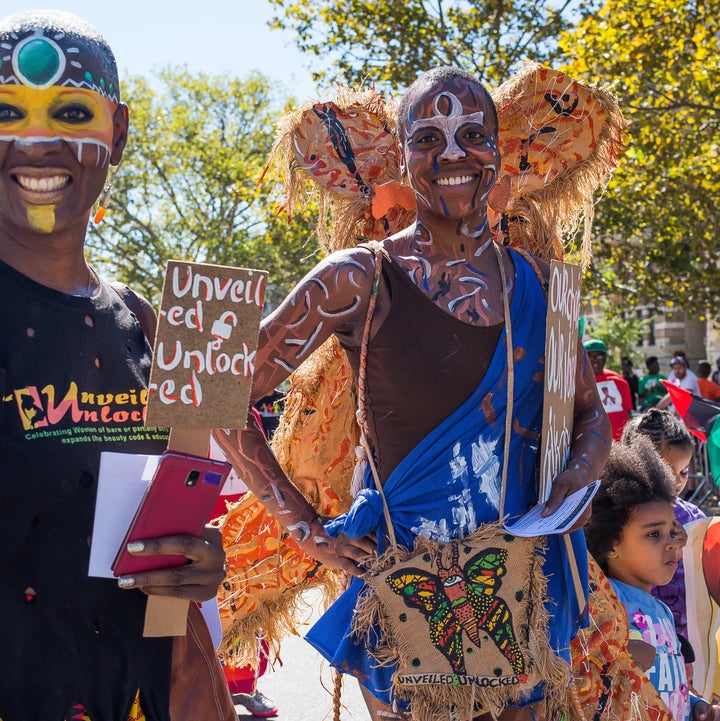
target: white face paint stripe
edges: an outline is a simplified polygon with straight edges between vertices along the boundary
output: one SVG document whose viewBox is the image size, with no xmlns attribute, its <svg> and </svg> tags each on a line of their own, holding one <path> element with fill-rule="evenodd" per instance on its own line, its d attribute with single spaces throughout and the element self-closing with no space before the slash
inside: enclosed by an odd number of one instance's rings
<svg viewBox="0 0 720 721">
<path fill-rule="evenodd" d="M 103 142 L 96 139 L 88 138 L 70 138 L 66 136 L 56 136 L 52 137 L 40 136 L 29 137 L 25 136 L 4 135 L 0 133 L 0 141 L 14 142 L 21 147 L 30 147 L 37 144 L 58 142 L 63 141 L 70 145 L 74 145 L 78 162 L 82 164 L 82 155 L 84 146 L 88 145 L 96 147 L 98 151 L 102 150 L 104 153 L 97 152 L 96 166 L 104 165 L 110 162 L 111 150 L 110 146 Z"/>
</svg>

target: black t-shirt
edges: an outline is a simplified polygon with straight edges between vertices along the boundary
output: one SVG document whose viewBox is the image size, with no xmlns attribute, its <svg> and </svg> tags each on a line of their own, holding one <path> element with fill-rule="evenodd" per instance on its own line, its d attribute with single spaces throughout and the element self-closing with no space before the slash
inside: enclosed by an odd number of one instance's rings
<svg viewBox="0 0 720 721">
<path fill-rule="evenodd" d="M 5 721 L 62 721 L 73 704 L 82 703 L 93 721 L 126 719 L 138 688 L 144 713 L 154 721 L 167 720 L 172 639 L 142 638 L 146 597 L 139 590 L 121 591 L 113 579 L 88 578 L 89 542 L 92 531 L 100 452 L 161 453 L 167 445 L 167 430 L 142 428 L 151 351 L 137 321 L 114 290 L 103 282 L 95 298 L 76 297 L 45 288 L 0 262 L 0 515 L 0 617 L 3 631 L 0 640 L 0 717 Z"/>
</svg>

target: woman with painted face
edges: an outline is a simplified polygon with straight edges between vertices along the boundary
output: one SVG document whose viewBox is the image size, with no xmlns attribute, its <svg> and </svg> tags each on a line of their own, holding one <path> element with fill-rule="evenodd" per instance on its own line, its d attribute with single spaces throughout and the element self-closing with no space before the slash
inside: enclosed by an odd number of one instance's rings
<svg viewBox="0 0 720 721">
<path fill-rule="evenodd" d="M 399 106 L 398 137 L 405 173 L 417 199 L 417 222 L 383 241 L 379 252 L 365 246 L 335 252 L 319 263 L 261 326 L 252 397 L 259 398 L 271 391 L 332 333 L 339 339 L 357 376 L 362 370 L 366 432 L 399 545 L 410 548 L 418 534 L 441 541 L 469 536 L 484 523 L 497 522 L 506 425 L 508 370 L 506 341 L 510 323 L 513 336 L 514 410 L 508 457 L 511 461 L 504 511 L 517 517 L 538 501 L 535 477 L 542 412 L 546 301 L 543 289 L 548 267 L 525 255 L 497 245 L 491 237 L 486 207 L 499 169 L 497 112 L 486 89 L 473 77 L 455 68 L 438 68 L 423 75 L 413 84 Z M 405 712 L 392 709 L 392 667 L 379 667 L 350 627 L 355 603 L 362 589 L 363 560 L 385 537 L 382 504 L 368 504 L 363 494 L 355 502 L 374 506 L 370 523 L 352 524 L 367 511 L 357 508 L 326 526 L 283 473 L 256 426 L 237 433 L 217 432 L 216 437 L 236 464 L 242 467 L 249 486 L 312 556 L 355 577 L 350 587 L 311 631 L 307 639 L 340 670 L 358 677 L 373 719 L 401 718 Z M 609 426 L 597 394 L 592 372 L 579 346 L 572 450 L 566 471 L 556 478 L 546 513 L 554 511 L 566 496 L 599 476 L 609 448 Z M 554 650 L 563 651 L 576 631 L 579 614 L 560 537 L 550 537 L 545 562 L 551 613 L 549 633 Z M 534 688 L 519 707 L 504 710 L 501 719 L 544 718 L 543 688 Z M 581 564 L 586 556 L 581 532 L 572 534 Z M 375 305 L 366 335 L 365 328 L 371 303 Z"/>
<path fill-rule="evenodd" d="M 120 163 L 128 132 L 128 109 L 121 101 L 115 59 L 105 40 L 87 23 L 68 13 L 33 11 L 0 20 L 0 307 L 0 377 L 2 384 L 0 411 L 0 615 L 2 619 L 0 717 L 5 721 L 84 718 L 92 721 L 138 719 L 168 721 L 173 638 L 143 638 L 146 593 L 198 600 L 212 598 L 223 575 L 224 554 L 215 533 L 204 538 L 170 537 L 148 542 L 143 553 L 184 554 L 190 561 L 180 572 L 157 571 L 115 581 L 88 577 L 89 542 L 92 531 L 100 452 L 160 453 L 166 448 L 167 432 L 142 427 L 152 349 L 136 317 L 153 311 L 146 300 L 114 289 L 85 261 L 84 246 L 90 212 L 105 184 L 110 166 Z"/>
</svg>

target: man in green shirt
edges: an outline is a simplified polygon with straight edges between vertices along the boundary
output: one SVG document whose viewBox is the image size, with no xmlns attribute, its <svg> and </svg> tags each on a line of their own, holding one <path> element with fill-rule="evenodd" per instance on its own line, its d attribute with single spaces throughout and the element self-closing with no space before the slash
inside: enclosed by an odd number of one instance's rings
<svg viewBox="0 0 720 721">
<path fill-rule="evenodd" d="M 664 386 L 659 382 L 667 377 L 659 373 L 659 359 L 655 356 L 651 356 L 646 359 L 646 365 L 648 373 L 639 380 L 639 396 L 642 410 L 646 410 L 656 404 L 666 393 Z"/>
</svg>

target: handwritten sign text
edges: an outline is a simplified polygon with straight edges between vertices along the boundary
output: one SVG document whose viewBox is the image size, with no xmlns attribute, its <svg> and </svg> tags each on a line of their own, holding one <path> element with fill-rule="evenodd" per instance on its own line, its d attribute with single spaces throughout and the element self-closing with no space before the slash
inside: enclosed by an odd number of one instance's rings
<svg viewBox="0 0 720 721">
<path fill-rule="evenodd" d="M 252 380 L 259 325 L 263 303 L 266 275 L 263 271 L 170 260 L 165 278 L 151 375 L 147 425 L 192 428 L 235 427 L 244 425 Z"/>
</svg>

